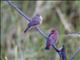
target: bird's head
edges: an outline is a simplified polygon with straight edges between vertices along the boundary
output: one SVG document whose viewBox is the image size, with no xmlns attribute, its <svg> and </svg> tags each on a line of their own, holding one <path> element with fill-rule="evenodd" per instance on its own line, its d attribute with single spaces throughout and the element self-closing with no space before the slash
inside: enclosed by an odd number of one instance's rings
<svg viewBox="0 0 80 60">
<path fill-rule="evenodd" d="M 58 33 L 58 32 L 57 28 L 53 28 L 51 31 L 51 34 L 54 34 Z"/>
<path fill-rule="evenodd" d="M 57 31 L 55 29 L 52 29 L 51 33 L 53 34 Z"/>
<path fill-rule="evenodd" d="M 41 20 L 43 20 L 42 16 L 40 14 L 36 14 L 36 18 L 37 17 Z"/>
</svg>

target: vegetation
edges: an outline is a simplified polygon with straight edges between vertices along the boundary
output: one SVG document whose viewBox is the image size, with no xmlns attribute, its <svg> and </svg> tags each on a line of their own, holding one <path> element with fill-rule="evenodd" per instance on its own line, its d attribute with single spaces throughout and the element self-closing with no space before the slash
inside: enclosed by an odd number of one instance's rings
<svg viewBox="0 0 80 60">
<path fill-rule="evenodd" d="M 28 23 L 26 19 L 17 12 L 16 9 L 15 9 L 9 5 L 6 1 L 1 1 L 1 43 L 0 45 L 1 49 L 1 53 L 0 60 L 59 60 L 60 58 L 56 51 L 53 49 L 49 50 L 45 50 L 45 42 L 46 42 L 45 38 L 41 35 L 34 29 L 31 30 L 25 34 L 24 33 L 25 28 L 26 28 Z M 64 43 L 66 50 L 67 60 L 71 59 L 70 58 L 80 46 L 80 33 L 77 32 L 80 32 L 80 1 L 12 1 L 13 3 L 14 4 L 22 11 L 28 16 L 31 18 L 37 13 L 40 13 L 43 17 L 43 21 L 42 25 L 40 25 L 41 30 L 47 34 L 49 34 L 52 28 L 57 27 L 58 31 L 59 31 L 59 40 L 57 44 L 56 45 L 59 49 Z M 80 58 L 80 51 L 74 58 L 74 60 L 79 60 Z M 66 27 L 67 26 L 69 27 Z M 70 34 L 71 33 L 73 34 Z"/>
</svg>

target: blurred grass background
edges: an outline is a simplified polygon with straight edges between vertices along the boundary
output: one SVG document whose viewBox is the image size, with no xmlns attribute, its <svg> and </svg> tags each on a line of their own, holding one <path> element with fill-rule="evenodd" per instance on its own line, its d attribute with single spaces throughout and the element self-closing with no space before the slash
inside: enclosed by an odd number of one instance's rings
<svg viewBox="0 0 80 60">
<path fill-rule="evenodd" d="M 33 29 L 27 33 L 25 35 L 23 32 L 24 30 L 27 26 L 28 22 L 20 15 L 19 15 L 17 11 L 13 8 L 5 1 L 1 1 L 1 45 L 0 43 L 1 47 L 1 53 L 0 60 L 59 60 L 59 56 L 58 55 L 54 50 L 55 49 L 48 50 L 50 51 L 47 51 L 43 48 L 45 48 L 45 44 L 46 40 L 34 29 Z M 71 31 L 74 32 L 80 32 L 80 1 L 41 1 L 43 2 L 38 2 L 41 3 L 40 10 L 43 12 L 39 13 L 43 16 L 43 22 L 41 26 L 40 27 L 45 33 L 49 33 L 52 28 L 57 27 L 59 31 L 60 35 L 59 38 L 59 42 L 56 44 L 58 48 L 61 47 L 62 44 L 65 44 L 67 56 L 67 60 L 69 60 L 69 59 L 72 55 L 78 48 L 79 46 L 80 48 L 80 37 L 75 37 L 77 38 L 71 37 L 64 37 L 67 32 L 68 32 L 65 28 L 58 15 L 55 9 L 55 7 L 59 7 L 63 14 L 64 12 L 65 16 L 72 25 L 72 27 L 75 29 Z M 37 2 L 35 1 L 13 1 L 14 4 L 18 7 L 27 15 L 28 15 L 31 19 L 34 14 L 36 8 Z M 80 52 L 75 56 L 74 60 L 80 60 Z"/>
</svg>

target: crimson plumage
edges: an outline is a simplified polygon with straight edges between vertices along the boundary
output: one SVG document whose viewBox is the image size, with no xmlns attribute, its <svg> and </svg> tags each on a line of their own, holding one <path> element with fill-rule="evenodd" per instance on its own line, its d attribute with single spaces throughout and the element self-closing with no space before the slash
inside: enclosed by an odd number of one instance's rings
<svg viewBox="0 0 80 60">
<path fill-rule="evenodd" d="M 59 34 L 57 30 L 55 29 L 53 29 L 49 35 L 47 40 L 45 49 L 50 49 L 51 46 L 56 44 L 58 40 L 58 36 Z"/>
</svg>

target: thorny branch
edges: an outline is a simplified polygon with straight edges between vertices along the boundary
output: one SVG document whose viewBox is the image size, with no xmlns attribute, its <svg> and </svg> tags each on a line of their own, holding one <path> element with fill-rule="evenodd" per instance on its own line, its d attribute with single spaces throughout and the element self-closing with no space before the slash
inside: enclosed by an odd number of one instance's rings
<svg viewBox="0 0 80 60">
<path fill-rule="evenodd" d="M 18 7 L 11 2 L 12 1 L 6 1 L 10 4 L 9 5 L 16 9 L 17 12 L 21 15 L 22 15 L 29 23 L 31 19 L 26 15 L 18 8 L 16 8 Z M 40 28 L 36 27 L 37 31 L 39 31 L 41 35 L 45 37 L 46 38 L 48 37 L 42 32 Z"/>
<path fill-rule="evenodd" d="M 16 9 L 17 12 L 21 15 L 22 15 L 29 23 L 31 19 L 27 16 L 18 8 L 16 8 L 18 7 L 13 4 L 12 3 L 11 1 L 7 1 L 9 5 Z"/>
<path fill-rule="evenodd" d="M 54 45 L 51 46 L 56 50 L 56 51 L 59 55 L 61 60 L 66 60 L 67 56 L 66 55 L 66 51 L 64 46 L 63 44 L 61 48 L 58 48 Z"/>
<path fill-rule="evenodd" d="M 62 60 L 66 60 L 66 55 L 64 46 L 63 45 L 61 49 L 56 48 L 55 44 L 54 46 L 53 44 L 53 48 L 57 51 L 55 52 L 59 52 L 58 53 L 62 59 Z M 29 23 L 31 19 L 26 15 L 18 8 L 16 8 L 18 7 L 13 4 L 12 3 L 11 1 L 7 1 L 9 4 L 10 5 L 14 8 L 15 8 L 18 13 L 24 17 L 25 17 L 25 18 Z M 62 21 L 64 21 L 63 24 L 64 24 L 65 21 L 64 20 L 63 17 L 64 19 L 64 17 L 60 11 L 59 9 L 56 9 L 58 14 L 59 14 L 60 17 Z M 48 36 L 45 36 L 47 35 L 43 33 L 39 27 L 36 27 L 36 28 L 40 34 L 44 36 L 46 38 L 48 38 Z M 70 59 L 71 60 L 73 59 L 76 54 L 80 51 L 80 47 L 73 55 Z M 68 29 L 69 32 L 71 32 L 70 28 L 67 27 L 67 22 L 65 28 Z M 64 56 L 64 54 L 65 54 L 65 55 Z"/>
<path fill-rule="evenodd" d="M 80 46 L 76 51 L 71 57 L 70 60 L 74 60 L 72 59 L 79 53 L 80 49 Z"/>
</svg>

